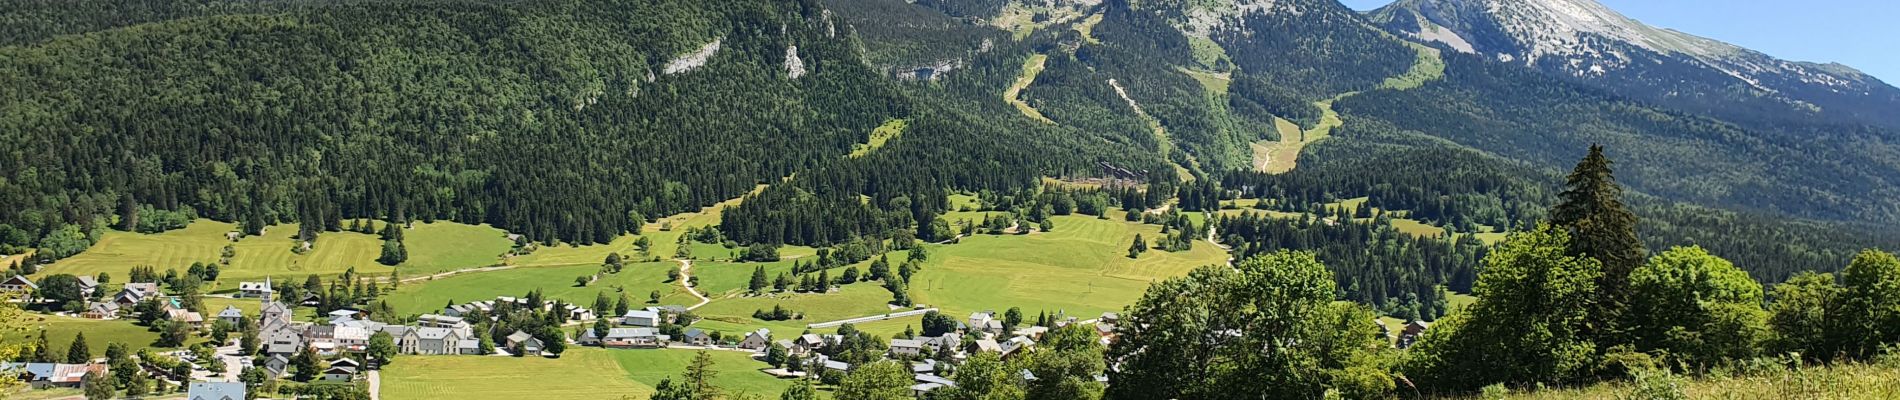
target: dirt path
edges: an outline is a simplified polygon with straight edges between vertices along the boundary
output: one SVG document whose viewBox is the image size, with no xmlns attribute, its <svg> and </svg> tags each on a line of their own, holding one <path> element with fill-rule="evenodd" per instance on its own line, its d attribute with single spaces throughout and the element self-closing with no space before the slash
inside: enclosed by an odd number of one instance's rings
<svg viewBox="0 0 1900 400">
<path fill-rule="evenodd" d="M 425 276 L 405 278 L 400 281 L 403 283 L 408 283 L 417 281 L 432 280 L 438 278 L 468 273 L 491 272 L 518 268 L 518 266 L 493 266 L 489 267 L 475 268 L 449 271 L 431 275 Z"/>
<path fill-rule="evenodd" d="M 692 295 L 700 299 L 699 303 L 686 308 L 690 311 L 701 307 L 709 303 L 710 299 L 695 289 L 691 283 L 692 279 L 690 273 L 692 268 L 692 264 L 691 260 L 681 259 L 676 260 L 682 265 L 681 269 L 680 280 L 682 286 Z"/>
<path fill-rule="evenodd" d="M 808 324 L 806 328 L 813 329 L 820 329 L 833 327 L 848 323 L 854 324 L 886 320 L 906 317 L 925 314 L 929 312 L 938 311 L 938 308 L 926 308 L 928 309 L 913 310 L 879 315 L 853 318 L 847 319 Z"/>
</svg>

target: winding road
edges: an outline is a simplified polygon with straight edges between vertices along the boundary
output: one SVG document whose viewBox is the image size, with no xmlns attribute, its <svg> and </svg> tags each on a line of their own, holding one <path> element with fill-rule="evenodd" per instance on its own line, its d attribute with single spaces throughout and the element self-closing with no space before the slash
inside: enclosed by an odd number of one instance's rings
<svg viewBox="0 0 1900 400">
<path fill-rule="evenodd" d="M 682 259 L 676 259 L 675 261 L 681 263 L 681 272 L 680 281 L 683 287 L 692 295 L 700 299 L 699 303 L 686 308 L 690 311 L 701 307 L 709 303 L 710 299 L 698 291 L 693 287 L 691 274 L 692 264 L 692 260 Z"/>
</svg>

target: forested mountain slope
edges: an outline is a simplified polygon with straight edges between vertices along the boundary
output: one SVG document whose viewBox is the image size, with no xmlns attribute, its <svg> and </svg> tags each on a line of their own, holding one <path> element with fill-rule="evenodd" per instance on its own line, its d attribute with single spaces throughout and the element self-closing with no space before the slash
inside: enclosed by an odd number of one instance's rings
<svg viewBox="0 0 1900 400">
<path fill-rule="evenodd" d="M 490 222 L 540 240 L 597 241 L 637 227 L 641 215 L 663 215 L 737 196 L 764 182 L 842 155 L 879 123 L 908 113 L 908 103 L 886 80 L 863 65 L 855 43 L 832 30 L 830 20 L 816 3 L 656 1 L 652 2 L 547 1 L 387 2 L 342 3 L 309 10 L 174 19 L 0 48 L 0 131 L 9 147 L 0 159 L 1 241 L 11 246 L 29 244 L 62 225 L 92 226 L 126 204 L 151 204 L 163 209 L 194 208 L 201 215 L 260 226 L 267 221 L 303 221 L 323 225 L 346 215 Z"/>
</svg>

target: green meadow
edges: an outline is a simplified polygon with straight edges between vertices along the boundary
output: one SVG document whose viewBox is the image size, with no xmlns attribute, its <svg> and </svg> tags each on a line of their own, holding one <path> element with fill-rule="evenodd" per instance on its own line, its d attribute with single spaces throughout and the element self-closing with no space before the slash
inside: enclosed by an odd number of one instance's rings
<svg viewBox="0 0 1900 400">
<path fill-rule="evenodd" d="M 1153 250 L 1134 260 L 1125 257 L 1136 233 L 1151 241 L 1161 237 L 1160 227 L 1084 216 L 1055 216 L 1053 232 L 1024 235 L 975 235 L 953 245 L 931 246 L 931 256 L 922 272 L 913 277 L 909 292 L 916 302 L 942 308 L 953 315 L 985 310 L 1001 310 L 1019 306 L 1027 313 L 1063 311 L 1086 319 L 1107 311 L 1117 311 L 1136 300 L 1152 282 L 1184 274 L 1197 266 L 1225 263 L 1227 254 L 1202 240 L 1190 251 L 1175 253 Z"/>
<path fill-rule="evenodd" d="M 501 263 L 501 258 L 512 246 L 504 231 L 487 225 L 472 225 L 439 221 L 431 223 L 419 223 L 404 232 L 404 244 L 409 257 L 399 268 L 404 276 L 423 276 L 453 270 L 491 266 Z"/>
<path fill-rule="evenodd" d="M 337 275 L 354 266 L 361 273 L 376 275 L 386 274 L 392 269 L 374 262 L 380 253 L 381 242 L 376 236 L 350 232 L 324 232 L 307 254 L 295 254 L 292 250 L 295 242 L 292 237 L 299 227 L 295 224 L 272 225 L 266 235 L 246 237 L 234 243 L 226 239 L 226 233 L 233 230 L 233 224 L 200 219 L 183 229 L 154 234 L 109 231 L 103 234 L 99 242 L 86 251 L 43 268 L 39 275 L 56 274 L 95 275 L 104 271 L 119 279 L 129 276 L 130 269 L 137 266 L 153 266 L 162 271 L 168 269 L 185 270 L 193 262 L 216 263 L 224 246 L 233 244 L 236 254 L 229 266 L 221 269 L 220 281 L 260 280 L 267 276 L 285 277 L 311 275 Z"/>
<path fill-rule="evenodd" d="M 652 291 L 661 291 L 663 304 L 691 305 L 697 302 L 677 284 L 666 282 L 666 271 L 678 266 L 675 262 L 628 263 L 620 273 L 603 275 L 600 279 L 584 287 L 575 285 L 576 277 L 594 275 L 600 268 L 598 264 L 579 265 L 562 267 L 523 267 L 505 270 L 457 275 L 428 280 L 405 283 L 394 292 L 383 297 L 401 315 L 439 312 L 446 304 L 492 299 L 498 296 L 520 297 L 535 289 L 541 289 L 547 299 L 556 299 L 583 306 L 590 306 L 598 293 L 604 292 L 616 300 L 621 293 L 627 293 L 636 307 L 646 304 Z"/>
</svg>

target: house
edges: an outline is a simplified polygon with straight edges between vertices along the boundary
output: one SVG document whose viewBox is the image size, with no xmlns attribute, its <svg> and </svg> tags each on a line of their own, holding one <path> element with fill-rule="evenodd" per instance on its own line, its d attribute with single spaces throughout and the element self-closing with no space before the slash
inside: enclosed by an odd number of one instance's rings
<svg viewBox="0 0 1900 400">
<path fill-rule="evenodd" d="M 459 340 L 467 339 L 456 330 L 447 328 L 423 327 L 414 330 L 416 345 L 416 354 L 442 355 L 458 353 L 457 347 Z"/>
<path fill-rule="evenodd" d="M 1423 333 L 1429 329 L 1429 323 L 1415 320 L 1407 323 L 1405 327 L 1401 330 L 1401 333 L 1398 339 L 1397 347 L 1401 349 L 1409 348 L 1413 344 L 1421 337 Z"/>
<path fill-rule="evenodd" d="M 480 355 L 482 352 L 479 339 L 462 339 L 456 343 L 456 354 L 467 355 Z"/>
<path fill-rule="evenodd" d="M 983 352 L 1002 353 L 1004 348 L 996 341 L 991 339 L 980 339 L 975 342 L 976 352 L 982 353 Z"/>
<path fill-rule="evenodd" d="M 1006 358 L 1020 351 L 1034 346 L 1035 342 L 1023 336 L 1017 336 L 1005 341 L 998 343 L 1002 354 Z"/>
<path fill-rule="evenodd" d="M 340 319 L 360 319 L 363 313 L 361 311 L 346 309 L 339 309 L 331 311 L 327 314 L 329 318 L 333 320 Z"/>
<path fill-rule="evenodd" d="M 204 320 L 201 314 L 184 309 L 172 309 L 167 311 L 167 315 L 166 319 L 170 321 L 184 323 L 193 328 L 202 328 Z"/>
<path fill-rule="evenodd" d="M 971 314 L 969 321 L 968 328 L 970 329 L 999 335 L 1003 333 L 1003 321 L 996 319 L 995 311 L 984 311 Z"/>
<path fill-rule="evenodd" d="M 100 289 L 100 285 L 94 276 L 78 276 L 77 278 L 81 292 L 85 298 L 89 298 Z"/>
<path fill-rule="evenodd" d="M 470 324 L 461 317 L 432 314 L 425 314 L 418 317 L 416 324 L 421 327 L 431 327 L 456 329 L 469 328 Z"/>
<path fill-rule="evenodd" d="M 372 334 L 370 330 L 361 327 L 353 326 L 336 326 L 333 330 L 333 334 L 332 339 L 339 350 L 350 352 L 361 352 L 366 351 L 369 338 Z"/>
<path fill-rule="evenodd" d="M 264 361 L 264 369 L 269 372 L 273 376 L 282 376 L 288 371 L 289 365 L 289 361 L 287 357 L 281 354 L 274 354 Z"/>
<path fill-rule="evenodd" d="M 750 332 L 739 342 L 738 347 L 753 350 L 762 350 L 766 348 L 771 341 L 769 330 L 762 328 L 754 332 Z"/>
<path fill-rule="evenodd" d="M 927 337 L 920 340 L 922 346 L 922 350 L 928 352 L 926 355 L 943 351 L 947 349 L 954 352 L 961 348 L 962 341 L 962 337 L 952 332 L 948 332 L 936 337 Z"/>
<path fill-rule="evenodd" d="M 123 285 L 120 292 L 114 296 L 113 302 L 118 304 L 123 308 L 129 308 L 148 298 L 159 294 L 159 289 L 156 283 L 145 282 L 147 283 L 128 283 Z"/>
<path fill-rule="evenodd" d="M 602 346 L 609 348 L 655 348 L 662 347 L 670 338 L 666 335 L 659 334 L 657 329 L 651 328 L 614 328 L 609 330 L 608 334 L 600 340 Z"/>
<path fill-rule="evenodd" d="M 192 400 L 246 400 L 246 385 L 241 382 L 194 382 L 189 385 L 187 399 Z"/>
<path fill-rule="evenodd" d="M 794 344 L 807 350 L 814 351 L 821 350 L 827 346 L 829 342 L 825 337 L 817 334 L 803 334 L 794 340 Z"/>
<path fill-rule="evenodd" d="M 627 325 L 643 327 L 657 327 L 660 323 L 660 313 L 649 310 L 629 310 L 626 314 L 622 316 L 621 325 Z"/>
<path fill-rule="evenodd" d="M 931 374 L 936 372 L 938 361 L 931 359 L 926 359 L 921 362 L 911 363 L 911 371 L 915 374 Z"/>
<path fill-rule="evenodd" d="M 236 294 L 236 298 L 263 298 L 271 295 L 274 290 L 269 282 L 239 282 L 239 290 Z"/>
<path fill-rule="evenodd" d="M 227 322 L 234 326 L 239 326 L 240 323 L 243 317 L 242 311 L 234 306 L 228 305 L 216 315 L 218 320 Z"/>
<path fill-rule="evenodd" d="M 929 392 L 944 387 L 951 387 L 955 386 L 955 382 L 949 379 L 933 374 L 918 373 L 914 375 L 914 380 L 918 383 L 910 387 L 913 393 L 917 397 L 923 397 Z"/>
<path fill-rule="evenodd" d="M 900 357 L 916 357 L 923 353 L 923 340 L 905 339 L 891 339 L 889 347 L 889 351 L 893 356 Z"/>
<path fill-rule="evenodd" d="M 1030 326 L 1015 330 L 1012 334 L 1016 336 L 1023 336 L 1038 340 L 1049 331 L 1049 327 L 1039 326 Z"/>
<path fill-rule="evenodd" d="M 348 382 L 352 380 L 359 369 L 361 369 L 361 364 L 349 358 L 341 358 L 331 363 L 329 367 L 322 374 L 321 379 L 325 381 L 342 382 Z"/>
<path fill-rule="evenodd" d="M 298 302 L 299 306 L 312 307 L 319 306 L 322 300 L 321 295 L 314 293 L 309 293 L 307 292 L 302 295 Z"/>
<path fill-rule="evenodd" d="M 33 389 L 41 389 L 55 387 L 77 388 L 82 385 L 85 377 L 88 373 L 95 373 L 101 376 L 106 376 L 108 369 L 106 365 L 101 363 L 81 364 L 47 363 L 6 363 L 0 365 L 0 370 L 16 370 L 20 372 L 19 381 L 26 383 Z"/>
<path fill-rule="evenodd" d="M 92 302 L 82 316 L 82 317 L 94 319 L 112 319 L 117 317 L 122 309 L 117 303 L 111 302 Z"/>
<path fill-rule="evenodd" d="M 21 275 L 16 275 L 3 281 L 0 281 L 0 292 L 18 293 L 30 291 L 38 289 L 37 285 L 29 279 Z"/>
<path fill-rule="evenodd" d="M 690 328 L 682 334 L 682 341 L 688 345 L 699 346 L 709 346 L 713 344 L 713 338 L 706 332 L 697 328 Z"/>
<path fill-rule="evenodd" d="M 518 330 L 506 337 L 507 348 L 521 351 L 530 354 L 536 354 L 540 353 L 544 345 L 542 341 L 525 332 Z"/>
</svg>

